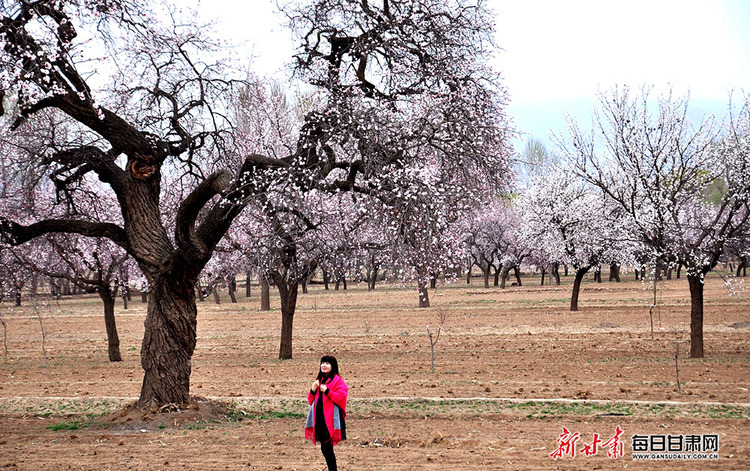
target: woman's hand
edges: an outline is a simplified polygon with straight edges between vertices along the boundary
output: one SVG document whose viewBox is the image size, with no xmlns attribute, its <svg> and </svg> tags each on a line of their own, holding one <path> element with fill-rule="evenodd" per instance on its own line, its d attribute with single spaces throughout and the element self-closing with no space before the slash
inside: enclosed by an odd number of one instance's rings
<svg viewBox="0 0 750 471">
<path fill-rule="evenodd" d="M 328 388 L 327 387 L 324 383 L 323 385 L 320 385 L 320 387 L 321 391 L 325 394 Z"/>
<path fill-rule="evenodd" d="M 320 385 L 320 381 L 318 380 L 317 380 L 313 382 L 311 390 L 314 392 L 318 389 Z"/>
</svg>

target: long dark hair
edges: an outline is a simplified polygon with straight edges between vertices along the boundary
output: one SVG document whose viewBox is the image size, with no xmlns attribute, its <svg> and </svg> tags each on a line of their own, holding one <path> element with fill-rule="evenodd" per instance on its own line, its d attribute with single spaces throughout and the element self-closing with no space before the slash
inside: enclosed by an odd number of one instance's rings
<svg viewBox="0 0 750 471">
<path fill-rule="evenodd" d="M 326 362 L 331 365 L 331 370 L 329 374 L 325 374 L 319 369 L 317 377 L 317 380 L 321 380 L 321 383 L 323 383 L 330 379 L 334 378 L 337 375 L 339 375 L 339 371 L 337 359 L 331 355 L 326 355 L 321 358 L 320 363 Z"/>
</svg>

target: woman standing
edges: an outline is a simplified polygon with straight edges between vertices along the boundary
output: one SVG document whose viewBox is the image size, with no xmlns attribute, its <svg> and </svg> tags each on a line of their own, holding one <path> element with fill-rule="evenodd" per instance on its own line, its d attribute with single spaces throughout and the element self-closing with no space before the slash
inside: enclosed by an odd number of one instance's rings
<svg viewBox="0 0 750 471">
<path fill-rule="evenodd" d="M 319 372 L 308 395 L 308 400 L 310 407 L 305 427 L 305 438 L 321 444 L 321 450 L 326 462 L 329 471 L 336 471 L 337 467 L 333 447 L 342 440 L 346 439 L 345 423 L 348 388 L 339 374 L 337 359 L 333 356 L 327 355 L 321 358 Z"/>
</svg>

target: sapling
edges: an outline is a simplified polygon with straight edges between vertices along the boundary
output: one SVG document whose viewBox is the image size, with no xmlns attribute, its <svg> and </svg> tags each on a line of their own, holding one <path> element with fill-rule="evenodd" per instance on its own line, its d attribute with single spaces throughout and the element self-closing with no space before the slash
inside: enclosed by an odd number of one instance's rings
<svg viewBox="0 0 750 471">
<path fill-rule="evenodd" d="M 442 310 L 438 310 L 438 327 L 434 338 L 429 326 L 428 324 L 426 328 L 428 335 L 430 343 L 431 351 L 431 368 L 433 374 L 435 371 L 435 346 L 439 339 L 440 334 L 442 330 L 444 323 L 448 315 Z"/>
<path fill-rule="evenodd" d="M 7 335 L 7 322 L 3 313 L 0 310 L 0 324 L 2 324 L 3 330 L 3 337 L 4 357 L 4 361 L 8 362 L 7 361 L 8 356 Z"/>
<path fill-rule="evenodd" d="M 678 361 L 679 353 L 679 340 L 675 339 L 675 361 L 676 379 L 678 391 L 681 395 L 681 387 L 679 377 L 679 365 Z"/>
</svg>

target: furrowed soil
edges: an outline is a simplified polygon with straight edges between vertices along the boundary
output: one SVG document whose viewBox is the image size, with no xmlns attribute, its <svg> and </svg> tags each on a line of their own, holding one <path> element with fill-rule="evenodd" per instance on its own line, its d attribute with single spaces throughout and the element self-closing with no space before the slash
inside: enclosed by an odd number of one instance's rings
<svg viewBox="0 0 750 471">
<path fill-rule="evenodd" d="M 522 286 L 484 288 L 480 279 L 430 289 L 431 309 L 417 309 L 417 290 L 381 285 L 369 293 L 363 285 L 335 292 L 314 284 L 300 299 L 294 323 L 294 359 L 278 361 L 280 321 L 278 298 L 272 298 L 272 312 L 259 311 L 259 289 L 233 305 L 226 296 L 218 306 L 211 297 L 199 303 L 197 347 L 192 362 L 191 389 L 195 402 L 144 413 L 133 408 L 142 378 L 139 356 L 146 307 L 135 296 L 125 311 L 120 300 L 116 313 L 123 362 L 109 363 L 102 307 L 96 294 L 53 301 L 40 296 L 15 307 L 6 299 L 0 306 L 4 339 L 0 364 L 0 469 L 192 469 L 325 470 L 321 451 L 304 440 L 303 428 L 308 406 L 305 399 L 323 354 L 334 353 L 350 390 L 346 440 L 335 448 L 340 470 L 611 469 L 750 469 L 750 293 L 730 296 L 721 278 L 712 272 L 705 284 L 705 359 L 689 359 L 689 291 L 685 278 L 658 282 L 657 305 L 649 316 L 654 291 L 626 274 L 622 283 L 584 281 L 578 312 L 568 312 L 572 277 L 565 277 L 561 286 L 539 286 L 539 277 L 524 278 Z M 719 435 L 718 459 L 689 462 L 681 460 L 638 461 L 633 454 L 632 435 Z M 564 428 L 578 436 L 574 453 L 552 459 Z M 620 427 L 623 456 L 609 457 L 606 443 Z M 442 313 L 445 320 L 435 346 L 434 373 L 427 327 L 436 334 Z M 586 456 L 582 450 L 596 438 L 600 438 L 596 455 Z"/>
</svg>

